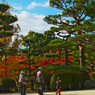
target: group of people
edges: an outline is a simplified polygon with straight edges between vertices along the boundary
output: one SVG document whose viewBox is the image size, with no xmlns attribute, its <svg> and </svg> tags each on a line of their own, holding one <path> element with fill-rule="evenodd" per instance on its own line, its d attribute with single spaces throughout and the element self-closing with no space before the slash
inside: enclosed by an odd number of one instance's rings
<svg viewBox="0 0 95 95">
<path fill-rule="evenodd" d="M 44 83 L 43 70 L 40 66 L 38 69 L 38 70 L 36 78 L 36 81 L 39 85 L 38 94 L 40 95 L 44 95 L 43 92 Z M 21 89 L 21 95 L 27 95 L 25 94 L 26 90 L 26 82 L 24 74 L 24 70 L 23 72 L 22 70 L 19 76 L 19 86 Z M 57 93 L 60 95 L 62 94 L 60 94 L 61 92 L 61 81 L 59 77 L 58 76 L 56 83 L 57 92 L 55 94 L 57 95 Z"/>
</svg>

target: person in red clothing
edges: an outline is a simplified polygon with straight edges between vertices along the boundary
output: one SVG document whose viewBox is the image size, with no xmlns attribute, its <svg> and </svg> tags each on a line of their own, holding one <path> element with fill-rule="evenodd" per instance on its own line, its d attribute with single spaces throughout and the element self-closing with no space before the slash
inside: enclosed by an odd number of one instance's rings
<svg viewBox="0 0 95 95">
<path fill-rule="evenodd" d="M 56 86 L 57 90 L 56 95 L 57 95 L 58 92 L 59 94 L 60 95 L 61 95 L 60 92 L 61 94 L 61 80 L 58 76 L 56 83 Z"/>
</svg>

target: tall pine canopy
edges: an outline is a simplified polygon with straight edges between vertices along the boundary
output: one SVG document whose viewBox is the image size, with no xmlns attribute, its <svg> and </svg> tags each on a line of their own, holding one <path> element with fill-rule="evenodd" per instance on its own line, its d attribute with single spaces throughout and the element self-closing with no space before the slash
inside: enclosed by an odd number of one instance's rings
<svg viewBox="0 0 95 95">
<path fill-rule="evenodd" d="M 16 16 L 9 15 L 4 12 L 7 12 L 9 8 L 10 10 L 10 6 L 6 4 L 2 4 L 1 2 L 0 6 L 0 50 L 1 48 L 0 53 L 1 55 L 4 54 L 4 51 L 2 50 L 4 47 L 5 46 L 4 43 L 1 43 L 2 41 L 2 37 L 6 37 L 14 35 L 13 34 L 11 31 L 12 31 L 14 27 L 12 27 L 14 26 L 10 24 L 13 23 L 18 20 Z"/>
<path fill-rule="evenodd" d="M 50 30 L 52 32 L 57 32 L 58 35 L 63 33 L 64 36 L 65 32 L 66 31 L 69 37 L 72 36 L 74 36 L 75 37 L 75 41 L 77 40 L 76 37 L 75 36 L 77 35 L 84 36 L 86 40 L 85 34 L 86 35 L 87 34 L 91 34 L 91 33 L 93 34 L 95 30 L 95 11 L 94 13 L 95 7 L 95 0 L 50 0 L 49 4 L 50 4 L 51 7 L 56 8 L 62 10 L 62 13 L 61 14 L 53 15 L 49 15 L 44 18 L 44 22 L 45 20 L 48 24 L 52 24 L 58 26 L 56 27 L 51 27 Z M 78 43 L 80 55 L 80 67 L 82 67 L 85 63 L 84 49 L 85 43 L 84 45 L 84 41 L 80 41 L 78 40 Z"/>
</svg>

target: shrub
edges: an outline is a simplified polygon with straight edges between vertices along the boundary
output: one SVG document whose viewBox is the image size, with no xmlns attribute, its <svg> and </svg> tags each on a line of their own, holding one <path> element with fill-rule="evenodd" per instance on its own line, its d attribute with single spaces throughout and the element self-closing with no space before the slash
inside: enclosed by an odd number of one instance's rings
<svg viewBox="0 0 95 95">
<path fill-rule="evenodd" d="M 85 77 L 84 76 L 85 80 L 90 80 L 90 77 L 87 71 L 83 70 L 79 70 L 82 72 L 83 72 L 83 73 Z"/>
<path fill-rule="evenodd" d="M 45 83 L 44 85 L 46 85 L 48 90 L 50 90 L 50 80 L 53 74 L 49 72 L 43 72 L 44 79 Z"/>
<path fill-rule="evenodd" d="M 83 84 L 86 79 L 85 78 L 84 73 L 78 70 L 64 70 L 66 71 L 62 70 L 64 71 L 56 73 L 51 77 L 50 84 L 50 88 L 51 90 L 55 90 L 56 88 L 56 83 L 55 83 L 57 79 L 57 77 L 60 77 L 61 79 L 61 88 L 62 90 L 66 90 L 70 89 L 69 86 L 70 83 L 72 87 L 71 88 L 71 89 L 75 89 L 78 88 L 79 90 L 79 83 L 81 83 L 82 88 L 83 86 Z"/>
<path fill-rule="evenodd" d="M 9 89 L 11 86 L 11 88 L 16 87 L 16 83 L 15 80 L 8 78 L 4 79 L 2 81 L 2 89 Z"/>
<path fill-rule="evenodd" d="M 52 90 L 56 90 L 56 83 L 57 77 L 60 77 L 61 81 L 61 87 L 62 91 L 64 89 L 69 89 L 69 84 L 73 84 L 72 75 L 71 76 L 70 72 L 58 72 L 60 73 L 56 73 L 51 77 L 50 84 L 50 89 Z"/>
<path fill-rule="evenodd" d="M 91 77 L 90 75 L 91 80 L 95 80 L 95 72 L 92 72 Z"/>
<path fill-rule="evenodd" d="M 73 70 L 75 71 L 71 72 L 72 74 L 73 86 L 74 90 L 75 89 L 79 88 L 79 82 L 83 88 L 83 84 L 85 79 L 84 73 L 77 70 Z"/>
</svg>

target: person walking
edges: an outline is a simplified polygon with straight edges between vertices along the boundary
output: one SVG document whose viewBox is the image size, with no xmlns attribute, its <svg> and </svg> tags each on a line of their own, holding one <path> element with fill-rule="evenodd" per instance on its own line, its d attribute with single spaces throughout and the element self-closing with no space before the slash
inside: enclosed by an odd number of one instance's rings
<svg viewBox="0 0 95 95">
<path fill-rule="evenodd" d="M 43 95 L 45 95 L 43 93 L 44 81 L 43 75 L 42 71 L 43 71 L 41 67 L 38 68 L 39 71 L 37 72 L 36 81 L 39 85 L 40 86 L 38 90 L 38 94 Z"/>
<path fill-rule="evenodd" d="M 22 70 L 19 76 L 19 86 L 21 89 L 21 95 L 27 95 L 25 94 L 26 90 L 26 82 L 24 74 L 24 70 L 23 72 Z"/>
<path fill-rule="evenodd" d="M 60 94 L 61 92 L 61 80 L 58 76 L 56 83 L 57 92 L 54 94 L 58 95 L 56 94 L 59 93 L 59 95 L 62 95 Z"/>
</svg>

